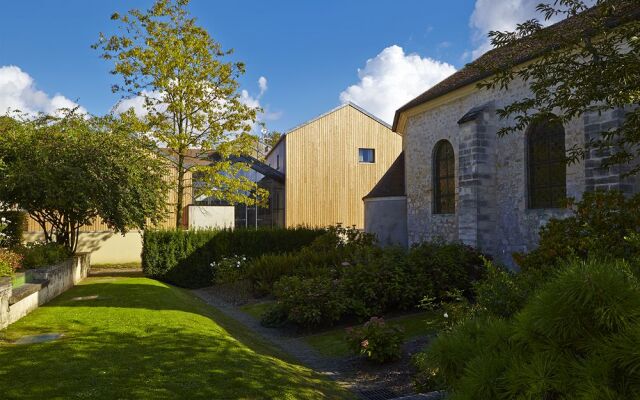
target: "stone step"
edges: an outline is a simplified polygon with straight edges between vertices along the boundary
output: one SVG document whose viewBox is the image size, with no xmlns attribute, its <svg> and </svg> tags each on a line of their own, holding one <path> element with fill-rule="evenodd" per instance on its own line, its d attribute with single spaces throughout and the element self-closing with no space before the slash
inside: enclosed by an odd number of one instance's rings
<svg viewBox="0 0 640 400">
<path fill-rule="evenodd" d="M 10 297 L 9 304 L 12 305 L 27 297 L 32 294 L 37 292 L 48 285 L 49 281 L 45 281 L 25 283 L 24 285 L 14 288 L 12 292 L 12 296 Z"/>
</svg>

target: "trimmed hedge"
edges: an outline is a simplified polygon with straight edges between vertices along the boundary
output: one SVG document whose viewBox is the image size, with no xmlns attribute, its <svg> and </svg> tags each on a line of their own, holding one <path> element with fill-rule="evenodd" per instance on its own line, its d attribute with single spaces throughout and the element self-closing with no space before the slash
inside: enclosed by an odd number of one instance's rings
<svg viewBox="0 0 640 400">
<path fill-rule="evenodd" d="M 3 233 L 7 235 L 4 245 L 7 247 L 13 247 L 18 246 L 22 243 L 23 235 L 25 231 L 27 214 L 22 211 L 0 211 L 0 218 L 4 218 L 8 221 L 7 226 Z"/>
<path fill-rule="evenodd" d="M 247 229 L 227 230 L 149 230 L 145 231 L 143 239 L 142 266 L 145 275 L 160 280 L 183 287 L 196 288 L 212 285 L 213 275 L 212 263 L 233 255 L 243 255 L 251 259 L 266 254 L 292 252 L 310 244 L 316 238 L 326 231 L 320 229 L 300 228 L 287 229 L 265 229 L 251 230 Z"/>
</svg>

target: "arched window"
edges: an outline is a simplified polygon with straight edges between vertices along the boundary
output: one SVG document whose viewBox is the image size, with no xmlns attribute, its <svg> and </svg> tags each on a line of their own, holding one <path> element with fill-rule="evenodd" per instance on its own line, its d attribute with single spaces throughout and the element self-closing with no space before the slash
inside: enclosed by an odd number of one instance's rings
<svg viewBox="0 0 640 400">
<path fill-rule="evenodd" d="M 455 213 L 455 157 L 453 148 L 450 142 L 443 140 L 436 144 L 434 155 L 434 214 L 451 214 Z"/>
<path fill-rule="evenodd" d="M 527 134 L 528 185 L 528 207 L 532 209 L 549 208 L 558 208 L 562 207 L 566 198 L 566 164 L 565 133 L 562 123 L 557 119 L 552 118 L 539 122 L 533 123 L 529 128 Z"/>
</svg>

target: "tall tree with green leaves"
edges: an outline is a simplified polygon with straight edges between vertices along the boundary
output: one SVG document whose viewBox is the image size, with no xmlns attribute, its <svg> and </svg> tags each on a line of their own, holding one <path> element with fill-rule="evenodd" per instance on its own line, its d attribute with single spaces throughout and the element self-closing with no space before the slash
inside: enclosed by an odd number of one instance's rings
<svg viewBox="0 0 640 400">
<path fill-rule="evenodd" d="M 7 117 L 0 119 L 0 159 L 3 166 L 0 170 L 0 204 L 15 206 L 27 212 L 41 227 L 47 242 L 55 241 L 74 252 L 78 244 L 79 231 L 82 226 L 92 223 L 98 217 L 115 231 L 124 234 L 130 229 L 144 229 L 147 225 L 161 222 L 166 216 L 166 201 L 168 186 L 165 178 L 168 167 L 163 159 L 156 156 L 154 144 L 145 136 L 136 136 L 125 118 L 111 116 L 93 117 L 79 114 L 74 110 L 66 110 L 62 117 L 14 115 L 13 119 Z"/>
<path fill-rule="evenodd" d="M 585 0 L 556 0 L 550 3 L 543 3 L 536 7 L 546 21 L 555 18 L 572 18 L 571 26 L 560 34 L 554 30 L 544 29 L 539 20 L 533 19 L 519 24 L 513 32 L 490 32 L 489 36 L 494 47 L 516 46 L 537 52 L 537 58 L 521 66 L 517 56 L 514 61 L 489 72 L 494 73 L 493 77 L 479 84 L 481 88 L 505 90 L 516 80 L 523 80 L 529 84 L 532 95 L 496 110 L 500 118 L 514 121 L 498 131 L 500 136 L 523 131 L 533 122 L 553 114 L 565 123 L 589 113 L 602 113 L 613 110 L 621 110 L 626 113 L 626 120 L 619 126 L 605 127 L 597 139 L 590 140 L 583 146 L 574 147 L 568 151 L 568 161 L 576 161 L 584 157 L 586 152 L 594 149 L 610 155 L 603 161 L 603 167 L 619 164 L 628 164 L 627 174 L 640 173 L 640 165 L 635 162 L 640 154 L 640 16 L 637 0 L 597 0 L 595 6 L 590 8 Z"/>
<path fill-rule="evenodd" d="M 259 110 L 241 102 L 237 79 L 246 71 L 243 63 L 223 60 L 233 52 L 223 50 L 220 44 L 213 40 L 205 29 L 199 26 L 187 10 L 189 0 L 157 0 L 150 9 L 143 11 L 134 9 L 123 15 L 115 13 L 110 18 L 119 23 L 119 34 L 107 37 L 101 33 L 99 41 L 93 47 L 100 50 L 102 58 L 114 63 L 112 73 L 122 79 L 111 88 L 125 97 L 141 97 L 145 115 L 140 127 L 161 146 L 166 146 L 166 150 L 159 153 L 170 161 L 177 171 L 174 189 L 177 195 L 176 210 L 176 227 L 182 227 L 183 198 L 189 184 L 185 178 L 189 172 L 195 173 L 203 185 L 198 187 L 197 194 L 209 196 L 235 203 L 255 204 L 265 201 L 266 193 L 252 182 L 243 171 L 248 171 L 249 166 L 240 162 L 233 156 L 253 153 L 257 138 L 250 133 Z M 213 155 L 211 165 L 204 165 L 195 159 Z"/>
</svg>

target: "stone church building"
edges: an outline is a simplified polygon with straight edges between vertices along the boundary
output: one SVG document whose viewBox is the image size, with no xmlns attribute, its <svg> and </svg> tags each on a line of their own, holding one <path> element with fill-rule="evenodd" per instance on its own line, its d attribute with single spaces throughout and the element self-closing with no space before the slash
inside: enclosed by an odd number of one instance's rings
<svg viewBox="0 0 640 400">
<path fill-rule="evenodd" d="M 477 88 L 477 83 L 489 75 L 480 71 L 496 65 L 521 64 L 536 58 L 530 47 L 522 48 L 502 48 L 494 49 L 397 110 L 392 128 L 403 136 L 403 155 L 364 199 L 366 230 L 377 233 L 383 243 L 410 244 L 427 240 L 459 241 L 478 248 L 508 265 L 513 265 L 512 253 L 531 250 L 537 243 L 539 230 L 550 218 L 568 216 L 570 211 L 561 207 L 568 196 L 579 199 L 584 192 L 600 189 L 619 189 L 632 194 L 639 189 L 638 178 L 623 178 L 624 167 L 601 168 L 601 159 L 593 150 L 580 163 L 568 164 L 564 162 L 566 151 L 576 145 L 581 146 L 590 139 L 624 121 L 624 110 L 614 110 L 601 115 L 584 115 L 564 125 L 551 119 L 531 126 L 524 132 L 497 137 L 498 130 L 510 121 L 500 120 L 495 110 L 530 95 L 529 87 L 523 82 L 514 82 L 507 91 L 492 91 Z M 573 26 L 570 19 L 547 28 L 560 35 Z M 398 215 L 399 211 L 403 216 L 391 222 L 385 215 Z M 395 176 L 404 178 L 401 182 L 391 178 Z"/>
</svg>

